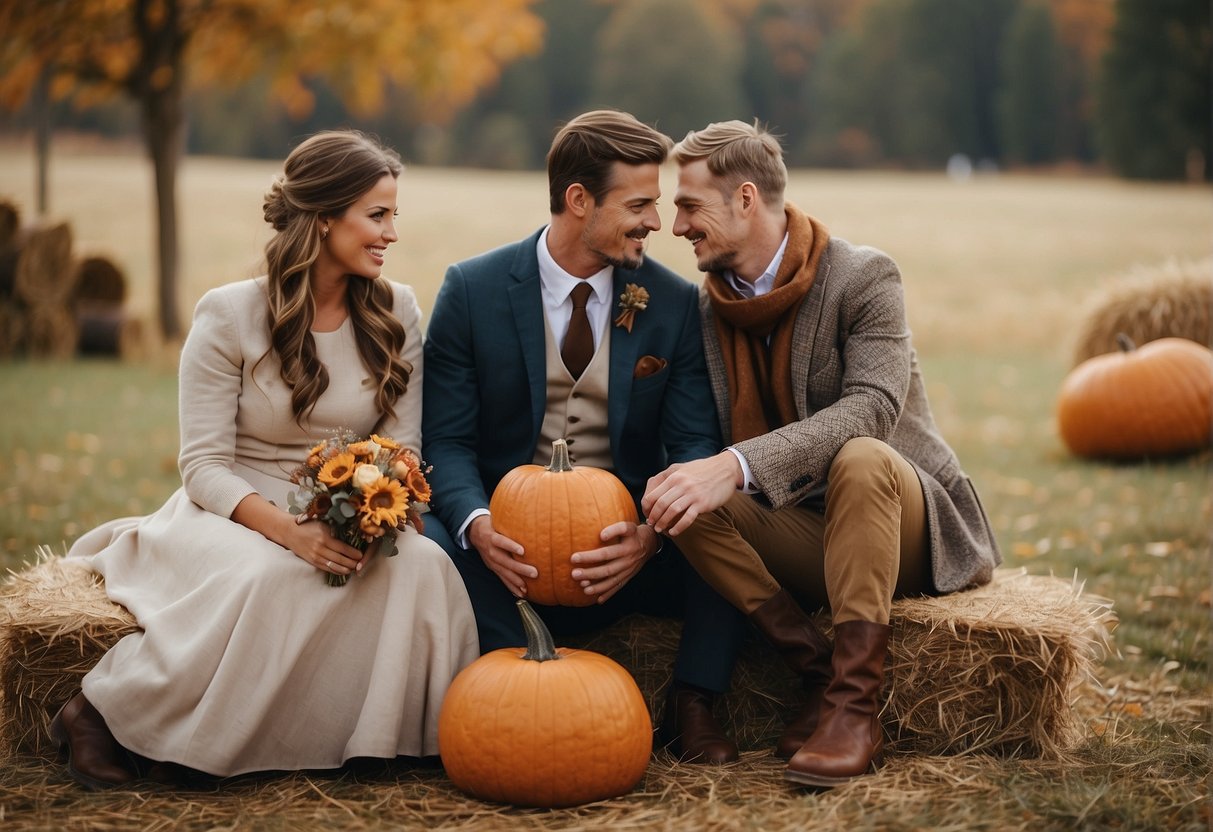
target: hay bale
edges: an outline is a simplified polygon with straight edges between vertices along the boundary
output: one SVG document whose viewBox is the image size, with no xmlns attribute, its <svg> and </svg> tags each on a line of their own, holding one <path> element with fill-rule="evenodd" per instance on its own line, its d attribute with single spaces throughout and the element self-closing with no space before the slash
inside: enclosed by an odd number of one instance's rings
<svg viewBox="0 0 1213 832">
<path fill-rule="evenodd" d="M 44 306 L 66 306 L 71 298 L 77 273 L 72 261 L 72 231 L 70 225 L 66 222 L 33 228 L 23 238 L 20 244 L 13 285 L 14 296 L 33 308 Z"/>
<path fill-rule="evenodd" d="M 26 318 L 24 311 L 17 303 L 0 296 L 0 359 L 5 359 L 13 357 L 19 354 L 25 338 Z"/>
<path fill-rule="evenodd" d="M 1090 357 L 1118 351 L 1116 335 L 1123 332 L 1139 345 L 1164 337 L 1180 337 L 1213 347 L 1213 257 L 1195 262 L 1169 261 L 1159 266 L 1134 270 L 1128 277 L 1110 284 L 1091 299 L 1076 337 L 1073 359 L 1075 366 Z"/>
<path fill-rule="evenodd" d="M 974 751 L 1052 757 L 1077 741 L 1081 728 L 1071 706 L 1077 687 L 1091 678 L 1095 661 L 1105 649 L 1114 618 L 1107 600 L 1083 594 L 1079 585 L 1063 579 L 1028 575 L 1021 570 L 997 570 L 993 582 L 981 588 L 944 597 L 904 599 L 894 602 L 882 717 L 891 750 L 944 756 Z M 756 637 L 741 656 L 723 706 L 731 720 L 737 741 L 744 750 L 772 747 L 786 720 L 804 699 L 796 681 L 764 640 Z M 660 692 L 669 681 L 679 631 L 677 623 L 637 617 L 575 645 L 605 652 L 633 671 L 655 714 L 660 706 Z"/>
<path fill-rule="evenodd" d="M 94 355 L 115 356 L 130 360 L 142 356 L 145 337 L 142 319 L 130 316 L 122 305 L 99 301 L 81 301 L 76 305 L 75 316 L 79 334 L 77 344 L 78 353 L 82 355 Z"/>
<path fill-rule="evenodd" d="M 23 345 L 27 354 L 34 357 L 69 358 L 76 352 L 80 333 L 80 325 L 74 312 L 69 306 L 58 304 L 42 304 L 28 307 L 25 312 L 25 323 Z"/>
<path fill-rule="evenodd" d="M 1000 569 L 990 586 L 942 598 L 907 599 L 895 602 L 882 720 L 893 751 L 941 755 L 983 751 L 1007 754 L 1054 756 L 1078 737 L 1078 721 L 1070 707 L 1077 686 L 1088 679 L 1112 618 L 1109 602 L 1086 595 L 1071 581 Z M 11 578 L 0 590 L 0 699 L 5 705 L 0 721 L 0 747 L 32 752 L 51 751 L 45 730 L 55 709 L 79 689 L 79 680 L 119 638 L 137 629 L 133 618 L 121 607 L 109 601 L 99 578 L 80 563 L 53 557 Z M 765 642 L 755 635 L 742 654 L 722 707 L 743 750 L 763 751 L 772 747 L 786 717 L 801 704 L 799 684 Z M 633 615 L 607 629 L 585 637 L 558 639 L 564 645 L 601 651 L 632 671 L 654 715 L 660 712 L 662 694 L 669 681 L 680 630 L 678 621 Z"/>
<path fill-rule="evenodd" d="M 125 301 L 127 292 L 127 282 L 123 271 L 109 258 L 99 255 L 84 256 L 79 262 L 75 282 L 74 297 L 78 301 L 104 302 L 110 305 L 120 305 Z"/>
<path fill-rule="evenodd" d="M 14 248 L 19 228 L 21 224 L 19 207 L 9 200 L 0 200 L 0 251 Z"/>
<path fill-rule="evenodd" d="M 81 562 L 58 557 L 45 557 L 39 564 L 12 576 L 0 588 L 0 700 L 4 707 L 0 719 L 0 747 L 13 751 L 50 752 L 49 721 L 60 705 L 80 690 L 80 679 L 97 663 L 103 654 L 123 636 L 137 629 L 133 615 L 107 598 L 101 578 Z"/>
<path fill-rule="evenodd" d="M 892 639 L 886 677 L 887 704 L 881 718 L 895 747 L 923 754 L 950 754 L 980 750 L 995 753 L 1053 757 L 1077 741 L 1082 730 L 1071 706 L 1079 686 L 1092 679 L 1096 660 L 1104 654 L 1115 618 L 1108 600 L 1084 594 L 1080 584 L 1059 578 L 1027 575 L 1023 570 L 997 570 L 993 581 L 984 587 L 944 597 L 903 599 L 894 603 Z"/>
</svg>

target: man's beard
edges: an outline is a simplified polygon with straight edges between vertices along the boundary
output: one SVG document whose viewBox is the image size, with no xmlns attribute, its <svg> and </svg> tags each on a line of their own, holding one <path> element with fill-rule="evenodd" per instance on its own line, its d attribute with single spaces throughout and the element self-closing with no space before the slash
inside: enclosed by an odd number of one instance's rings
<svg viewBox="0 0 1213 832">
<path fill-rule="evenodd" d="M 633 270 L 640 268 L 644 260 L 644 252 L 635 257 L 630 257 L 626 255 L 613 255 L 594 247 L 587 238 L 585 241 L 588 249 L 602 259 L 604 263 L 618 269 Z M 628 235 L 626 239 L 639 239 Z"/>
<path fill-rule="evenodd" d="M 738 258 L 738 254 L 735 250 L 712 255 L 705 264 L 699 267 L 701 272 L 719 274 L 723 275 L 727 271 L 732 271 Z"/>
</svg>

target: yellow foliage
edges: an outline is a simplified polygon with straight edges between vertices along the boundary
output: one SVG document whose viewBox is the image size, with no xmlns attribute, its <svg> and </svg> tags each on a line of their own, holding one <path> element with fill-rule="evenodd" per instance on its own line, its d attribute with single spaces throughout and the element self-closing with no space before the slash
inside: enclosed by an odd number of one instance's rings
<svg viewBox="0 0 1213 832">
<path fill-rule="evenodd" d="M 169 10 L 176 9 L 188 82 L 196 86 L 245 81 L 258 71 L 270 70 L 272 93 L 295 115 L 307 114 L 315 102 L 305 83 L 309 78 L 326 78 L 355 112 L 370 113 L 382 107 L 389 84 L 414 90 L 434 117 L 447 115 L 497 78 L 502 64 L 539 50 L 543 35 L 543 22 L 530 10 L 536 0 L 373 0 L 313 0 L 304 7 L 287 0 L 158 0 L 149 6 L 144 18 L 154 29 L 174 19 Z M 163 89 L 172 79 L 170 67 L 151 61 L 152 43 L 141 43 L 134 27 L 134 0 L 76 0 L 72 2 L 9 3 L 0 8 L 0 30 L 6 33 L 0 52 L 0 105 L 13 110 L 25 101 L 45 67 L 53 68 L 57 94 L 136 92 L 146 80 L 153 89 Z"/>
</svg>

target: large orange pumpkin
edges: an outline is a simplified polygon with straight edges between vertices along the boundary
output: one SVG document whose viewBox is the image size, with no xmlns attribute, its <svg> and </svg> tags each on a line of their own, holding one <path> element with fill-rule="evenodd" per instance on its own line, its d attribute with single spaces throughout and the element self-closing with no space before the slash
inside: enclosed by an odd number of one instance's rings
<svg viewBox="0 0 1213 832">
<path fill-rule="evenodd" d="M 1074 454 L 1087 457 L 1130 458 L 1179 454 L 1209 447 L 1213 430 L 1213 350 L 1190 340 L 1170 337 L 1151 341 L 1138 348 L 1125 336 L 1119 335 L 1120 352 L 1092 357 L 1076 367 L 1065 379 L 1059 395 L 1057 417 L 1060 436 Z"/>
<path fill-rule="evenodd" d="M 621 795 L 631 790 L 644 775 L 652 750 L 652 726 L 645 700 L 628 671 L 607 657 L 590 651 L 555 647 L 546 626 L 525 600 L 517 601 L 528 637 L 528 648 L 500 648 L 481 657 L 458 674 L 448 689 L 438 720 L 439 751 L 447 774 L 455 786 L 481 799 L 518 805 L 550 808 L 571 806 Z"/>
<path fill-rule="evenodd" d="M 519 559 L 536 567 L 539 577 L 527 580 L 527 598 L 533 602 L 546 605 L 587 606 L 596 603 L 596 596 L 586 594 L 580 584 L 571 577 L 573 553 L 599 548 L 605 544 L 598 538 L 603 528 L 620 521 L 636 522 L 638 518 L 633 499 L 621 481 L 608 471 L 588 466 L 572 466 L 564 439 L 553 441 L 552 459 L 549 466 L 523 465 L 508 472 L 497 485 L 489 503 L 494 530 L 522 545 L 525 553 Z"/>
</svg>

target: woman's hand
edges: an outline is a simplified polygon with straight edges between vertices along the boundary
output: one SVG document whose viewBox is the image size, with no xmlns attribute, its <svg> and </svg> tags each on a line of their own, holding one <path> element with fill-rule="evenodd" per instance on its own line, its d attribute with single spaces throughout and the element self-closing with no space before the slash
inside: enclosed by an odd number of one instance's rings
<svg viewBox="0 0 1213 832">
<path fill-rule="evenodd" d="M 284 544 L 293 554 L 322 571 L 344 576 L 361 570 L 367 560 L 364 553 L 333 537 L 332 532 L 327 523 L 317 520 L 308 520 L 301 523 L 292 522 L 293 531 L 287 533 L 287 540 Z"/>
<path fill-rule="evenodd" d="M 295 556 L 325 572 L 345 576 L 361 570 L 367 561 L 364 554 L 353 547 L 333 537 L 328 524 L 318 520 L 308 520 L 303 522 L 274 505 L 255 492 L 243 498 L 231 515 L 231 519 L 291 551 Z"/>
</svg>

